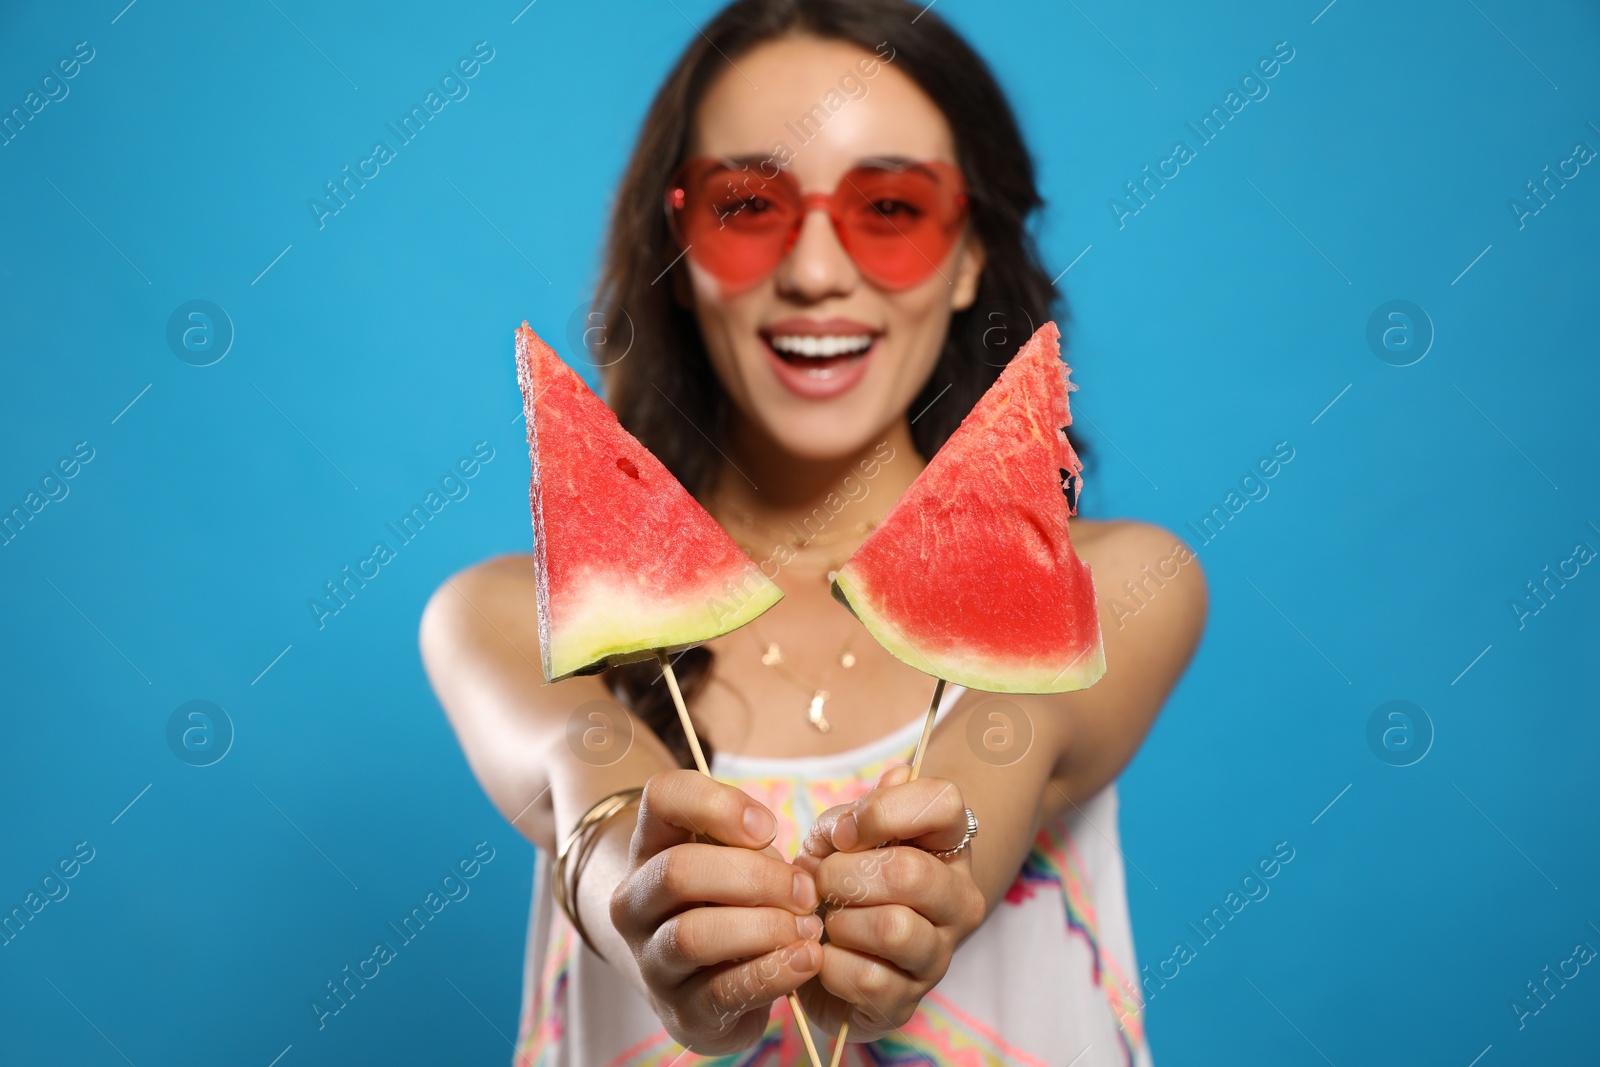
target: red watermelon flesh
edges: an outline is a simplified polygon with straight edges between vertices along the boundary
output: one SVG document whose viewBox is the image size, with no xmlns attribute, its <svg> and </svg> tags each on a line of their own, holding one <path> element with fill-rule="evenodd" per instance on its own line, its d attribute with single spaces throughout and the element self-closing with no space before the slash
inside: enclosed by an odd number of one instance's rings
<svg viewBox="0 0 1600 1067">
<path fill-rule="evenodd" d="M 535 547 L 539 634 L 545 680 L 554 681 L 700 643 L 744 625 L 782 598 L 778 589 L 651 452 L 621 426 L 613 413 L 525 322 L 516 334 L 516 352 L 532 467 L 530 498 Z"/>
<path fill-rule="evenodd" d="M 883 521 L 838 573 L 832 591 L 891 653 L 927 674 L 983 691 L 1023 693 L 1065 692 L 1090 687 L 1105 673 L 1105 658 L 1091 572 L 1072 549 L 1067 518 L 1076 510 L 1065 494 L 1069 478 L 1075 502 L 1082 465 L 1062 430 L 1071 423 L 1069 369 L 1061 359 L 1056 324 L 1047 321 L 1022 348 Z"/>
</svg>

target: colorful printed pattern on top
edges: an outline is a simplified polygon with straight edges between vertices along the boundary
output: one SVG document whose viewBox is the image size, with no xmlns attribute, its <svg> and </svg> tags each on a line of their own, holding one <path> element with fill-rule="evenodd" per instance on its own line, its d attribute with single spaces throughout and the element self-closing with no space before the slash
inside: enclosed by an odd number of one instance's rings
<svg viewBox="0 0 1600 1067">
<path fill-rule="evenodd" d="M 1092 978 L 1101 990 L 1117 1023 L 1129 1064 L 1135 1062 L 1135 1051 L 1144 1046 L 1143 1004 L 1133 991 L 1137 988 L 1113 956 L 1103 951 L 1093 897 L 1071 835 L 1048 825 L 1036 837 L 1034 845 L 1017 878 L 1005 895 L 1006 903 L 1016 905 L 1031 897 L 1040 885 L 1052 886 L 1061 893 L 1069 932 L 1084 939 L 1094 962 Z"/>
<path fill-rule="evenodd" d="M 1060 904 L 1062 952 L 1066 942 L 1077 938 L 1087 949 L 1090 972 L 1080 979 L 1097 990 L 1121 1043 L 1120 1063 L 1147 1063 L 1141 1005 L 1126 966 L 1104 949 L 1094 894 L 1081 855 L 1063 819 L 1041 831 L 1001 906 L 1008 909 Z M 911 1021 L 892 1035 L 873 1042 L 850 1045 L 843 1061 L 851 1067 L 911 1065 L 938 1067 L 1050 1067 L 1045 1060 L 1012 1044 L 936 988 L 925 997 Z M 575 951 L 586 951 L 560 909 L 550 909 L 551 927 L 543 965 L 525 1012 L 514 1067 L 577 1067 L 561 1049 L 571 1001 L 570 965 Z M 891 764 L 909 761 L 910 750 L 857 767 L 848 777 L 833 779 L 718 774 L 771 808 L 780 824 L 776 844 L 785 855 L 795 854 L 802 834 L 819 812 L 862 796 Z M 755 1047 L 724 1057 L 701 1057 L 686 1052 L 662 1027 L 604 1063 L 603 1067 L 660 1067 L 698 1065 L 721 1067 L 790 1067 L 808 1062 L 787 1000 L 774 1002 L 765 1032 Z M 606 1015 L 620 1004 L 585 1008 Z M 1051 951 L 1046 945 L 1028 945 L 1028 951 Z"/>
</svg>

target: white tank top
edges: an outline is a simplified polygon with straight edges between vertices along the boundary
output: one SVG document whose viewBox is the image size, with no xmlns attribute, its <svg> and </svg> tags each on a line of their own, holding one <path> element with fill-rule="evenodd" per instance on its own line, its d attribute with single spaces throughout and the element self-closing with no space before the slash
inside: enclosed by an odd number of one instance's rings
<svg viewBox="0 0 1600 1067">
<path fill-rule="evenodd" d="M 932 1064 L 941 1067 L 1150 1067 L 1141 996 L 1130 926 L 1118 829 L 1118 802 L 1114 784 L 1042 828 L 1015 881 L 981 926 L 955 953 L 950 968 L 903 1029 L 875 1042 L 850 1044 L 841 1063 L 847 1067 Z M 809 1062 L 786 999 L 775 1001 L 763 1039 L 743 1053 L 709 1058 L 686 1054 L 627 980 L 585 946 L 549 894 L 551 857 L 542 850 L 537 854 L 515 1067 L 678 1067 L 713 1063 L 721 1067 L 801 1067 Z M 713 774 L 764 803 L 778 816 L 777 848 L 791 857 L 819 812 L 862 796 L 890 764 L 909 762 L 924 722 L 920 716 L 888 736 L 846 752 L 807 758 L 761 758 L 715 753 Z M 965 690 L 950 685 L 938 714 L 946 715 Z M 830 1041 L 819 1029 L 815 1037 L 825 1062 Z"/>
</svg>

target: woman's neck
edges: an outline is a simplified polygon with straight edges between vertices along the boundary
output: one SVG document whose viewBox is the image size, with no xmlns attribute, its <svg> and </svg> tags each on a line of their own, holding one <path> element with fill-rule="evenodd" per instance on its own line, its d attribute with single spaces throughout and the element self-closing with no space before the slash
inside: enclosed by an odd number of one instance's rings
<svg viewBox="0 0 1600 1067">
<path fill-rule="evenodd" d="M 834 541 L 852 531 L 863 533 L 877 526 L 926 465 L 912 441 L 908 423 L 902 418 L 852 454 L 824 460 L 797 458 L 749 424 L 736 427 L 730 437 L 730 457 L 722 466 L 710 510 L 737 536 L 741 525 L 775 535 L 782 530 L 790 541 Z"/>
</svg>

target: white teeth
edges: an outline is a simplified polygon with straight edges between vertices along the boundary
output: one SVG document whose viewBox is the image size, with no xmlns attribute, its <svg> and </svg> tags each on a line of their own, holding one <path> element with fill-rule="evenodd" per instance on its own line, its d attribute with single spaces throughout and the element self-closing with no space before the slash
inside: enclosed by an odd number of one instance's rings
<svg viewBox="0 0 1600 1067">
<path fill-rule="evenodd" d="M 820 358 L 864 352 L 873 343 L 873 335 L 785 335 L 773 336 L 770 340 L 772 347 L 778 351 L 810 358 Z"/>
</svg>

